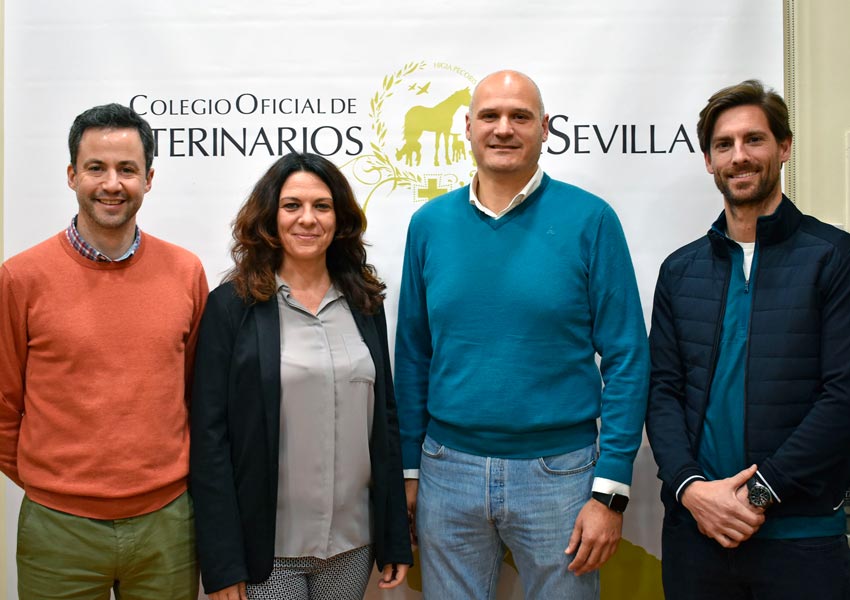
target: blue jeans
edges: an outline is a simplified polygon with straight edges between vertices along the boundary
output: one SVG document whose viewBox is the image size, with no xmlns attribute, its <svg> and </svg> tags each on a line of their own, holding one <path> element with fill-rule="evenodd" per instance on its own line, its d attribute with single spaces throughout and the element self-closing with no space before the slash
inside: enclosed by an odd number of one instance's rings
<svg viewBox="0 0 850 600">
<path fill-rule="evenodd" d="M 423 444 L 417 503 L 417 533 L 419 540 L 424 599 L 492 600 L 495 596 L 499 573 L 506 549 L 510 549 L 519 573 L 526 600 L 545 599 L 595 600 L 599 595 L 599 572 L 576 577 L 566 569 L 574 556 L 564 554 L 578 513 L 590 497 L 596 454 L 595 445 L 561 455 L 532 459 L 503 459 L 471 455 L 440 445 L 427 436 Z"/>
</svg>

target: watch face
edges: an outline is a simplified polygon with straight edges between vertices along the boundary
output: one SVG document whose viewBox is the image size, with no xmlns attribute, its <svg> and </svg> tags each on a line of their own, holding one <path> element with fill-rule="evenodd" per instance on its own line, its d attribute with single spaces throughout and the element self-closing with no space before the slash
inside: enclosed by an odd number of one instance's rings
<svg viewBox="0 0 850 600">
<path fill-rule="evenodd" d="M 614 494 L 610 506 L 615 511 L 620 513 L 624 512 L 628 504 L 629 500 L 627 496 L 616 494 Z"/>
<path fill-rule="evenodd" d="M 753 505 L 757 507 L 763 508 L 769 505 L 771 501 L 771 496 L 769 490 L 764 486 L 756 484 L 749 491 L 749 502 Z"/>
</svg>

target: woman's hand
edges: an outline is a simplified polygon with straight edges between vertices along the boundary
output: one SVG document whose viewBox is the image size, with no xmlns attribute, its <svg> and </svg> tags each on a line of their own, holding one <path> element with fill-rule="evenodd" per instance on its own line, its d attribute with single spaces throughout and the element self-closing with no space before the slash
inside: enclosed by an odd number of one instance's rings
<svg viewBox="0 0 850 600">
<path fill-rule="evenodd" d="M 394 588 L 403 582 L 410 566 L 406 564 L 388 564 L 383 567 L 382 576 L 378 583 L 378 587 L 382 589 L 389 589 Z"/>
<path fill-rule="evenodd" d="M 246 582 L 241 582 L 212 593 L 208 595 L 209 600 L 247 600 L 246 589 Z"/>
</svg>

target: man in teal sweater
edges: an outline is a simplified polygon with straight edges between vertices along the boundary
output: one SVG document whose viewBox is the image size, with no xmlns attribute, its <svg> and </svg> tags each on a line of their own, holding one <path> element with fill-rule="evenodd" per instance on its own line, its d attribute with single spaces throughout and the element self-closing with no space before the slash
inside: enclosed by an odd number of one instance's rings
<svg viewBox="0 0 850 600">
<path fill-rule="evenodd" d="M 465 128 L 479 170 L 470 185 L 424 205 L 410 221 L 403 272 L 396 345 L 396 384 L 409 509 L 420 543 L 423 591 L 426 598 L 493 598 L 504 551 L 510 548 L 528 598 L 599 598 L 598 568 L 613 554 L 619 541 L 635 455 L 640 445 L 648 382 L 648 354 L 645 329 L 635 277 L 623 231 L 613 210 L 601 199 L 581 189 L 549 178 L 537 164 L 549 128 L 539 89 L 525 74 L 504 70 L 482 79 L 473 94 Z"/>
</svg>

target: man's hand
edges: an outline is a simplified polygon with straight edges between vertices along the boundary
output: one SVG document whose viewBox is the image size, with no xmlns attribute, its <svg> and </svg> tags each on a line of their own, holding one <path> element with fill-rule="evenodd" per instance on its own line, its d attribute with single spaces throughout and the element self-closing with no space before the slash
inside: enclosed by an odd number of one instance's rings
<svg viewBox="0 0 850 600">
<path fill-rule="evenodd" d="M 241 582 L 210 594 L 209 593 L 209 600 L 247 600 L 246 589 L 246 582 Z"/>
<path fill-rule="evenodd" d="M 410 539 L 412 546 L 418 546 L 418 541 L 416 533 L 416 510 L 418 487 L 418 479 L 405 479 L 405 489 L 408 515 Z"/>
<path fill-rule="evenodd" d="M 583 575 L 599 568 L 613 555 L 621 538 L 623 515 L 607 507 L 594 499 L 590 499 L 581 510 L 578 516 L 565 553 L 569 555 L 576 555 L 567 569 L 577 576 Z"/>
<path fill-rule="evenodd" d="M 734 548 L 757 532 L 765 519 L 762 509 L 752 506 L 748 500 L 746 482 L 756 473 L 757 465 L 752 466 L 729 478 L 715 481 L 696 481 L 688 486 L 682 494 L 681 502 L 690 512 L 697 522 L 700 532 L 713 539 L 726 548 Z"/>
</svg>

